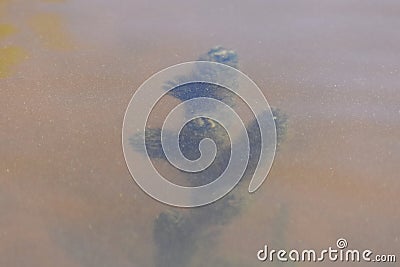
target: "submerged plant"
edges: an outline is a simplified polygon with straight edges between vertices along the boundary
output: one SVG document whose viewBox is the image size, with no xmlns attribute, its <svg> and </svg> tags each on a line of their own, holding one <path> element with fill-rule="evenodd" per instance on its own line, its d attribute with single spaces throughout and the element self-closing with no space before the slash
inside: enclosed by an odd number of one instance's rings
<svg viewBox="0 0 400 267">
<path fill-rule="evenodd" d="M 192 259 L 198 250 L 198 245 L 209 243 L 210 239 L 208 232 L 230 222 L 233 217 L 238 214 L 246 202 L 247 189 L 241 185 L 245 179 L 251 177 L 255 170 L 260 152 L 261 136 L 256 117 L 246 125 L 250 146 L 249 161 L 243 177 L 236 188 L 219 200 L 209 205 L 192 209 L 172 208 L 160 213 L 154 222 L 154 239 L 157 250 L 156 267 L 174 267 L 189 266 Z M 199 142 L 205 138 L 210 138 L 216 143 L 217 152 L 214 162 L 206 170 L 196 173 L 183 173 L 188 182 L 192 186 L 198 186 L 210 183 L 223 172 L 229 162 L 231 150 L 231 140 L 224 127 L 212 119 L 204 117 L 199 117 L 188 122 L 182 129 L 179 135 L 179 144 L 182 154 L 187 158 L 193 160 L 200 157 Z M 237 100 L 232 92 L 217 85 L 200 83 L 179 85 L 183 78 L 177 77 L 165 85 L 166 89 L 175 87 L 168 94 L 181 101 L 204 96 L 214 98 L 224 102 L 231 106 L 235 106 Z M 166 159 L 161 142 L 161 128 L 146 128 L 144 135 L 147 155 L 153 159 Z M 219 62 L 236 68 L 238 63 L 238 57 L 235 51 L 226 49 L 218 46 L 201 56 L 199 60 Z M 278 109 L 272 109 L 276 126 L 278 147 L 286 132 L 286 116 Z M 202 71 L 201 75 L 217 75 L 219 74 L 207 69 Z M 137 141 L 141 139 L 134 136 L 130 140 L 132 145 L 137 147 Z M 235 77 L 228 77 L 232 86 L 236 86 Z M 199 75 L 194 72 L 194 76 Z"/>
</svg>

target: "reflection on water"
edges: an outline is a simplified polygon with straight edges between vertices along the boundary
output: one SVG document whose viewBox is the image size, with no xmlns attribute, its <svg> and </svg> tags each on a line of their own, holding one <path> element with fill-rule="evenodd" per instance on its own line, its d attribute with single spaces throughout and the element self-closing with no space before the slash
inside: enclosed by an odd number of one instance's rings
<svg viewBox="0 0 400 267">
<path fill-rule="evenodd" d="M 7 23 L 0 23 L 0 78 L 8 77 L 20 62 L 28 58 L 29 50 L 34 49 L 34 45 L 31 44 L 33 40 L 37 39 L 41 40 L 42 44 L 49 49 L 62 50 L 71 50 L 74 46 L 72 39 L 65 27 L 65 23 L 60 15 L 55 12 L 42 13 L 39 9 L 32 8 L 32 3 L 26 2 L 24 6 L 20 3 L 12 3 L 12 1 L 2 1 L 0 4 L 0 15 L 4 13 L 2 16 Z M 22 28 L 26 28 L 25 22 L 27 22 L 33 32 L 34 36 L 28 31 L 23 31 L 17 30 L 16 24 Z M 18 21 L 13 18 L 13 12 L 23 16 L 23 20 Z M 29 43 L 24 43 L 22 39 L 29 39 Z M 63 1 L 51 0 L 48 2 L 61 2 Z M 22 38 L 20 36 L 26 36 Z"/>
<path fill-rule="evenodd" d="M 8 46 L 0 48 L 0 78 L 4 78 L 5 77 L 10 73 L 10 69 L 15 65 L 16 65 L 24 59 L 26 55 L 26 52 L 21 48 L 17 46 Z"/>
<path fill-rule="evenodd" d="M 20 62 L 26 57 L 26 53 L 23 48 L 15 45 L 5 45 L 1 43 L 6 41 L 8 37 L 14 35 L 17 31 L 16 27 L 10 24 L 0 24 L 0 78 L 6 77 L 10 72 L 12 66 L 16 65 Z"/>
<path fill-rule="evenodd" d="M 1 31 L 0 48 L 9 50 L 1 53 L 0 67 L 5 74 L 0 79 L 1 130 L 0 135 L 0 266 L 156 266 L 158 260 L 154 220 L 166 212 L 179 222 L 191 214 L 187 209 L 179 217 L 174 210 L 152 200 L 133 183 L 126 168 L 121 150 L 121 130 L 124 111 L 135 89 L 153 73 L 167 66 L 197 58 L 199 54 L 218 44 L 234 48 L 240 56 L 239 67 L 255 81 L 266 95 L 270 104 L 284 111 L 290 120 L 286 138 L 281 145 L 269 177 L 260 189 L 246 200 L 245 206 L 226 224 L 207 223 L 207 230 L 194 230 L 190 235 L 198 243 L 186 247 L 192 266 L 202 266 L 213 263 L 217 266 L 258 266 L 255 253 L 266 243 L 275 248 L 324 248 L 331 245 L 340 237 L 347 238 L 351 247 L 393 253 L 400 250 L 398 179 L 400 155 L 400 96 L 398 88 L 400 72 L 399 4 L 395 1 L 365 1 L 362 6 L 358 2 L 282 1 L 255 2 L 226 1 L 210 4 L 203 1 L 190 3 L 174 1 L 158 5 L 144 1 L 53 1 L 16 1 L 0 1 L 0 17 Z M 79 48 L 69 49 L 79 42 Z"/>
<path fill-rule="evenodd" d="M 8 24 L 0 24 L 0 39 L 2 39 L 16 32 L 16 28 L 12 25 Z"/>
</svg>

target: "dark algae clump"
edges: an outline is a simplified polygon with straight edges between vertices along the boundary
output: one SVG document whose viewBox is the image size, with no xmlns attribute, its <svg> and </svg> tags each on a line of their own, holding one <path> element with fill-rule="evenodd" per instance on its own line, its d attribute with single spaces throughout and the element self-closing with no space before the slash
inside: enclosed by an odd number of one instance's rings
<svg viewBox="0 0 400 267">
<path fill-rule="evenodd" d="M 218 232 L 236 216 L 246 204 L 248 196 L 247 188 L 249 179 L 253 174 L 257 164 L 260 151 L 258 149 L 261 137 L 257 122 L 255 118 L 246 125 L 250 143 L 250 156 L 247 168 L 238 186 L 225 196 L 219 200 L 206 206 L 189 209 L 169 207 L 166 211 L 160 213 L 154 221 L 153 235 L 156 248 L 155 259 L 157 267 L 186 267 L 191 265 L 195 258 L 197 253 L 207 253 L 214 242 Z M 231 141 L 224 127 L 212 119 L 201 117 L 188 122 L 182 129 L 179 136 L 179 145 L 184 156 L 192 160 L 198 158 L 200 154 L 198 147 L 200 141 L 205 138 L 211 138 L 217 145 L 217 154 L 212 165 L 202 172 L 194 174 L 187 174 L 188 183 L 192 186 L 197 186 L 209 183 L 223 172 L 229 161 L 231 145 Z M 194 84 L 188 83 L 175 88 L 167 93 L 181 101 L 204 96 L 211 97 L 223 101 L 229 105 L 235 105 L 233 94 L 225 89 L 216 85 Z M 237 52 L 217 46 L 201 56 L 199 60 L 218 62 L 237 68 L 238 64 Z M 161 129 L 153 128 L 147 128 L 144 133 L 148 157 L 155 159 L 166 159 L 161 144 Z M 273 115 L 276 124 L 278 148 L 286 133 L 287 119 L 285 114 L 278 109 L 272 108 Z M 171 88 L 179 82 L 181 78 L 178 77 L 166 84 L 166 88 Z M 138 139 L 134 135 L 130 140 L 132 145 L 136 148 Z M 212 261 L 220 262 L 223 266 L 226 259 L 213 259 Z M 218 75 L 211 72 L 201 75 Z M 234 84 L 234 76 L 231 83 Z M 203 259 L 208 255 L 202 255 Z"/>
</svg>

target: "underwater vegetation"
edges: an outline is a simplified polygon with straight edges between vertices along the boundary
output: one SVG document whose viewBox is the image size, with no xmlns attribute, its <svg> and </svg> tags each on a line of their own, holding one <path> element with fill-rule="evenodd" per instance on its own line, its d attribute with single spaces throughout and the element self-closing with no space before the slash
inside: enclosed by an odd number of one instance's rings
<svg viewBox="0 0 400 267">
<path fill-rule="evenodd" d="M 174 267 L 189 266 L 201 246 L 209 247 L 216 234 L 210 234 L 211 229 L 216 229 L 230 222 L 246 204 L 247 187 L 242 185 L 244 180 L 251 178 L 257 166 L 260 150 L 261 134 L 255 117 L 246 126 L 250 144 L 250 155 L 248 164 L 243 177 L 236 188 L 219 200 L 209 205 L 192 209 L 172 208 L 160 213 L 154 222 L 153 234 L 156 250 L 156 267 Z M 231 141 L 224 127 L 210 118 L 202 117 L 191 120 L 185 125 L 179 134 L 179 145 L 183 155 L 187 158 L 193 160 L 200 157 L 199 144 L 205 137 L 213 140 L 217 147 L 217 153 L 214 162 L 206 169 L 198 173 L 185 174 L 190 185 L 197 186 L 207 184 L 219 176 L 225 169 L 230 160 Z M 174 88 L 167 93 L 181 101 L 199 97 L 211 97 L 224 102 L 231 106 L 235 105 L 236 100 L 233 93 L 220 86 L 211 84 L 193 83 L 179 85 L 183 77 L 177 77 L 165 85 L 165 89 Z M 166 159 L 161 142 L 161 128 L 145 128 L 145 143 L 148 156 L 153 159 Z M 238 64 L 238 57 L 236 52 L 217 46 L 198 58 L 199 60 L 218 62 L 237 68 Z M 284 138 L 287 128 L 287 116 L 280 110 L 272 107 L 272 111 L 276 126 L 278 147 Z M 138 136 L 130 137 L 130 142 L 134 147 L 138 147 Z M 196 70 L 208 72 L 200 75 L 219 75 L 207 70 Z M 234 76 L 231 80 L 232 86 L 236 86 Z"/>
</svg>

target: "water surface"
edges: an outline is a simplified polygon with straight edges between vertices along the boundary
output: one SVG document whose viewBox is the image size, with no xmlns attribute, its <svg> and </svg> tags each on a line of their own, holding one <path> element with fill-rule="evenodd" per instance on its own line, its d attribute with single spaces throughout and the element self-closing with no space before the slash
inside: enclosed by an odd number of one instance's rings
<svg viewBox="0 0 400 267">
<path fill-rule="evenodd" d="M 334 245 L 338 237 L 345 237 L 352 248 L 369 249 L 382 253 L 397 253 L 400 249 L 399 167 L 400 157 L 400 33 L 400 4 L 396 1 L 335 1 L 322 3 L 318 1 L 221 1 L 217 3 L 172 1 L 156 3 L 145 1 L 37 1 L 10 0 L 0 2 L 0 105 L 1 109 L 0 154 L 0 266 L 155 266 L 157 257 L 153 235 L 153 222 L 160 212 L 170 208 L 154 201 L 142 192 L 130 177 L 123 158 L 121 143 L 121 130 L 124 111 L 134 91 L 149 76 L 167 66 L 195 59 L 210 48 L 219 44 L 236 50 L 239 55 L 239 67 L 255 81 L 265 94 L 270 104 L 282 110 L 289 118 L 287 135 L 279 150 L 269 177 L 260 189 L 249 198 L 246 208 L 222 227 L 207 230 L 216 238 L 198 240 L 199 244 L 211 239 L 210 246 L 199 246 L 190 262 L 190 266 L 263 266 L 256 259 L 256 252 L 266 243 L 275 248 L 324 248 Z"/>
</svg>

